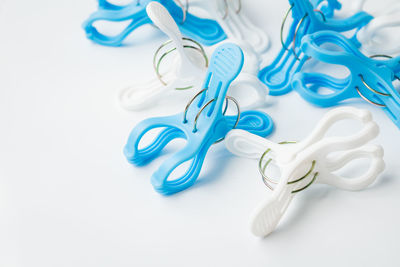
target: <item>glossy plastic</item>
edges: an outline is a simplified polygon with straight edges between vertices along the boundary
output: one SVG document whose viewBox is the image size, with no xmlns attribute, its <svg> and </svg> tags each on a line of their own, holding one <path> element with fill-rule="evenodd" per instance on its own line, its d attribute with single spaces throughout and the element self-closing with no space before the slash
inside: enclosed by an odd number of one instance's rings
<svg viewBox="0 0 400 267">
<path fill-rule="evenodd" d="M 176 48 L 177 55 L 168 73 L 163 76 L 165 84 L 163 84 L 157 77 L 146 83 L 136 84 L 122 90 L 119 95 L 119 101 L 122 107 L 129 110 L 139 110 L 148 108 L 154 106 L 157 102 L 173 93 L 180 92 L 175 88 L 186 88 L 190 87 L 199 88 L 204 78 L 207 67 L 203 59 L 202 62 L 192 59 L 188 53 L 184 48 L 184 41 L 176 23 L 163 5 L 155 1 L 148 4 L 146 8 L 148 15 L 156 26 L 166 34 L 172 41 L 173 46 Z"/>
<path fill-rule="evenodd" d="M 187 140 L 185 147 L 168 158 L 163 163 L 152 176 L 151 181 L 156 191 L 162 194 L 167 195 L 181 191 L 193 185 L 199 175 L 207 151 L 214 143 L 224 137 L 234 126 L 238 116 L 224 116 L 222 111 L 229 85 L 241 71 L 243 63 L 243 53 L 238 46 L 231 44 L 225 44 L 217 48 L 213 54 L 203 87 L 205 91 L 195 99 L 188 109 L 186 117 L 182 113 L 171 116 L 147 119 L 138 124 L 131 133 L 124 151 L 128 161 L 136 165 L 142 165 L 156 158 L 167 144 L 175 138 L 182 138 Z M 261 136 L 266 136 L 272 132 L 273 126 L 271 118 L 263 112 L 255 111 L 246 111 L 241 113 L 239 122 L 236 128 L 245 130 Z M 139 149 L 139 144 L 144 135 L 149 131 L 156 128 L 162 128 L 160 134 L 146 147 Z M 169 179 L 172 172 L 185 162 L 190 162 L 190 168 L 180 177 L 173 180 Z M 197 126 L 195 123 L 197 117 Z"/>
<path fill-rule="evenodd" d="M 326 63 L 344 66 L 350 71 L 350 75 L 342 79 L 335 78 L 325 74 L 319 73 L 308 73 L 300 72 L 294 75 L 292 83 L 294 89 L 305 99 L 315 105 L 322 107 L 328 107 L 337 105 L 351 98 L 361 98 L 356 89 L 358 88 L 361 94 L 371 101 L 385 106 L 381 108 L 383 109 L 396 126 L 400 128 L 400 95 L 394 87 L 393 82 L 400 71 L 400 57 L 384 60 L 372 59 L 363 55 L 353 43 L 353 42 L 337 32 L 329 31 L 321 31 L 310 35 L 303 38 L 301 48 L 305 55 Z M 362 79 L 373 89 L 379 92 L 387 95 L 378 94 L 367 88 Z M 326 88 L 332 91 L 329 93 L 321 94 L 319 88 Z M 335 47 L 323 44 L 335 44 Z"/>
<path fill-rule="evenodd" d="M 241 157 L 254 158 L 260 158 L 264 151 L 271 149 L 272 159 L 281 172 L 280 179 L 274 190 L 256 209 L 251 219 L 251 232 L 257 236 L 265 236 L 273 232 L 286 211 L 292 199 L 296 195 L 295 191 L 310 185 L 315 177 L 314 183 L 328 184 L 346 190 L 360 190 L 368 186 L 375 181 L 378 175 L 383 172 L 385 165 L 383 159 L 383 150 L 381 146 L 368 144 L 370 140 L 374 139 L 379 133 L 379 127 L 372 119 L 371 112 L 350 107 L 343 107 L 329 111 L 323 118 L 307 138 L 294 144 L 278 144 L 268 140 L 240 130 L 233 130 L 228 133 L 225 143 L 229 151 Z M 362 128 L 358 132 L 345 136 L 327 136 L 327 132 L 338 122 L 347 119 L 362 123 Z M 369 158 L 369 165 L 361 175 L 351 178 L 347 178 L 336 174 L 341 169 L 354 160 Z M 304 176 L 315 162 L 315 166 L 309 175 Z M 305 176 L 303 180 L 298 179 Z"/>
<path fill-rule="evenodd" d="M 125 6 L 119 6 L 111 4 L 105 0 L 99 0 L 99 9 L 90 16 L 83 24 L 83 28 L 86 32 L 87 38 L 99 44 L 111 46 L 117 46 L 121 45 L 124 39 L 134 30 L 143 25 L 152 23 L 146 12 L 146 5 L 155 0 L 145 0 L 135 1 Z M 165 6 L 174 19 L 178 24 L 182 33 L 187 36 L 205 45 L 213 45 L 227 38 L 223 30 L 217 22 L 212 20 L 199 18 L 187 12 L 185 21 L 183 23 L 183 10 L 172 0 L 156 0 L 160 3 Z M 113 36 L 109 36 L 101 33 L 93 24 L 97 21 L 103 21 L 101 20 L 118 22 L 125 21 L 132 21 L 124 30 L 118 34 Z"/>
<path fill-rule="evenodd" d="M 301 40 L 305 35 L 324 30 L 330 30 L 338 32 L 345 32 L 355 29 L 359 29 L 368 23 L 373 17 L 365 12 L 359 12 L 348 18 L 344 19 L 331 18 L 333 11 L 341 8 L 340 3 L 336 0 L 329 0 L 321 7 L 318 6 L 325 1 L 315 1 L 311 2 L 307 0 L 289 0 L 289 4 L 293 6 L 292 11 L 293 22 L 290 27 L 288 35 L 285 42 L 286 50 L 283 46 L 278 55 L 270 65 L 262 69 L 259 74 L 259 79 L 268 86 L 271 95 L 280 95 L 288 93 L 292 90 L 291 83 L 291 79 L 294 74 L 300 70 L 309 57 L 303 56 L 300 46 Z M 317 11 L 318 7 L 324 15 Z M 296 54 L 292 51 L 295 50 Z"/>
</svg>

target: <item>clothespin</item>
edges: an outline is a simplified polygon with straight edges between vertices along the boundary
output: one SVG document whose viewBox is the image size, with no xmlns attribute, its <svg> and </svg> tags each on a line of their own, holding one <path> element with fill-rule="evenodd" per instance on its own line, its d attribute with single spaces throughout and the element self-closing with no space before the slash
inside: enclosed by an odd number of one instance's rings
<svg viewBox="0 0 400 267">
<path fill-rule="evenodd" d="M 384 169 L 383 150 L 381 146 L 366 144 L 378 135 L 379 129 L 377 125 L 372 119 L 370 112 L 350 107 L 343 107 L 332 110 L 327 113 L 308 137 L 302 141 L 296 143 L 290 142 L 276 143 L 244 131 L 234 130 L 228 133 L 225 143 L 228 150 L 237 156 L 251 158 L 259 158 L 259 169 L 265 184 L 269 189 L 273 190 L 272 195 L 268 195 L 264 201 L 257 207 L 251 219 L 251 232 L 257 236 L 265 236 L 273 232 L 286 211 L 294 196 L 315 183 L 328 184 L 346 190 L 360 190 L 369 186 Z M 346 119 L 362 122 L 362 130 L 347 136 L 337 136 L 327 137 L 325 133 L 336 123 Z M 362 158 L 369 159 L 369 165 L 363 174 L 358 177 L 350 178 L 342 177 L 334 173 L 353 161 Z M 266 167 L 273 162 L 280 169 L 281 175 L 279 181 L 272 179 L 270 175 L 266 173 Z"/>
<path fill-rule="evenodd" d="M 340 3 L 336 0 L 321 1 L 297 0 L 288 0 L 291 6 L 284 18 L 281 27 L 281 38 L 282 48 L 278 55 L 272 63 L 261 70 L 259 74 L 260 80 L 268 86 L 271 95 L 281 95 L 290 92 L 292 89 L 290 82 L 293 75 L 301 69 L 304 64 L 309 58 L 304 55 L 300 48 L 301 40 L 305 35 L 324 30 L 329 30 L 339 32 L 345 32 L 355 29 L 359 29 L 367 24 L 373 17 L 365 12 L 359 12 L 348 18 L 342 19 L 332 18 L 334 11 L 341 8 Z M 293 21 L 290 28 L 285 42 L 283 39 L 283 32 L 284 26 L 290 12 L 292 12 Z"/>
<path fill-rule="evenodd" d="M 153 174 L 151 182 L 157 192 L 167 195 L 181 191 L 193 185 L 199 175 L 207 151 L 214 144 L 223 140 L 227 132 L 234 128 L 246 130 L 261 136 L 267 136 L 273 129 L 273 122 L 267 114 L 257 111 L 249 111 L 241 112 L 236 100 L 226 95 L 230 84 L 240 73 L 243 63 L 243 54 L 240 48 L 233 44 L 224 44 L 215 50 L 210 63 L 203 86 L 203 90 L 196 94 L 186 107 L 183 113 L 171 116 L 147 119 L 138 124 L 131 133 L 124 151 L 128 161 L 136 165 L 142 165 L 156 158 L 166 145 L 175 138 L 183 138 L 187 140 L 186 146 L 178 152 L 169 157 Z M 160 134 L 147 146 L 139 149 L 139 144 L 144 135 L 149 131 L 156 128 L 162 128 Z M 171 174 L 179 165 L 191 161 L 189 169 L 180 177 L 173 180 L 169 179 Z M 233 101 L 238 110 L 238 116 L 224 116 L 228 104 L 223 104 L 229 100 Z"/>
<path fill-rule="evenodd" d="M 122 90 L 119 96 L 119 100 L 122 106 L 129 110 L 137 110 L 146 108 L 155 104 L 161 99 L 174 92 L 194 88 L 199 88 L 204 78 L 205 73 L 208 66 L 208 59 L 206 53 L 201 45 L 197 42 L 191 39 L 182 36 L 176 23 L 165 7 L 156 1 L 148 4 L 146 9 L 149 17 L 155 25 L 167 35 L 171 39 L 159 47 L 153 58 L 153 66 L 157 76 L 155 79 L 143 84 L 136 84 Z M 172 68 L 165 74 L 161 74 L 159 70 L 162 62 L 166 56 L 175 51 L 177 52 Z M 198 51 L 205 60 L 200 62 L 190 57 L 187 50 Z M 161 56 L 160 55 L 162 51 L 166 51 Z"/>
<path fill-rule="evenodd" d="M 310 73 L 300 72 L 293 76 L 292 87 L 305 99 L 313 104 L 323 107 L 328 107 L 337 105 L 348 99 L 360 97 L 370 103 L 383 109 L 396 126 L 400 128 L 400 95 L 393 85 L 394 80 L 399 79 L 400 67 L 400 57 L 393 58 L 385 55 L 379 55 L 368 57 L 362 54 L 352 42 L 341 34 L 331 31 L 321 31 L 305 36 L 302 41 L 301 48 L 305 56 L 311 57 L 319 61 L 346 67 L 350 72 L 348 77 L 341 79 L 335 78 L 322 73 Z M 332 43 L 341 48 L 341 50 L 330 48 L 322 45 Z M 321 94 L 319 88 L 326 88 L 332 91 L 328 93 Z M 379 57 L 385 57 L 382 60 L 375 59 Z"/>
<path fill-rule="evenodd" d="M 91 15 L 83 24 L 84 29 L 88 38 L 95 42 L 103 45 L 116 46 L 121 45 L 124 39 L 134 30 L 143 25 L 151 23 L 146 11 L 146 6 L 155 0 L 147 0 L 134 1 L 128 5 L 122 6 L 113 5 L 106 0 L 99 0 L 99 9 Z M 166 8 L 178 24 L 183 34 L 205 45 L 212 45 L 226 39 L 226 35 L 217 22 L 209 19 L 202 19 L 191 14 L 187 11 L 187 7 L 178 0 L 178 5 L 172 0 L 156 0 Z M 93 24 L 101 20 L 118 22 L 125 21 L 131 21 L 129 25 L 120 33 L 114 36 L 109 36 L 100 32 Z"/>
</svg>

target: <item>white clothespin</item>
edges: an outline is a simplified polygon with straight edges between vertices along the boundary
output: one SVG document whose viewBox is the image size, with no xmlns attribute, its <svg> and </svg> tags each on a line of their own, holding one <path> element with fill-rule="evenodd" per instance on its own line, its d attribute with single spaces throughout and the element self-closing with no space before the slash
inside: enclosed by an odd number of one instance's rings
<svg viewBox="0 0 400 267">
<path fill-rule="evenodd" d="M 210 14 L 210 18 L 217 20 L 217 21 L 230 39 L 236 40 L 240 42 L 247 42 L 259 56 L 268 50 L 270 43 L 268 37 L 263 30 L 253 24 L 250 19 L 246 16 L 244 12 L 241 12 L 242 6 L 242 0 L 199 0 L 195 1 L 191 1 L 190 4 L 199 8 Z"/>
<path fill-rule="evenodd" d="M 183 38 L 177 25 L 165 7 L 159 3 L 154 1 L 148 4 L 146 10 L 153 23 L 172 39 L 160 47 L 156 53 L 161 51 L 166 45 L 171 43 L 176 49 L 177 53 L 176 59 L 171 70 L 162 76 L 158 70 L 161 61 L 171 50 L 162 55 L 157 63 L 156 56 L 153 63 L 158 77 L 144 84 L 137 84 L 122 90 L 119 96 L 119 100 L 122 106 L 129 110 L 139 110 L 154 105 L 155 102 L 176 90 L 182 90 L 194 87 L 200 87 L 208 64 L 207 57 L 201 45 L 193 40 L 187 38 Z M 193 48 L 200 52 L 205 59 L 205 63 L 194 59 L 184 48 L 186 47 Z M 185 45 L 185 41 L 191 42 L 191 45 Z"/>
<path fill-rule="evenodd" d="M 273 193 L 266 198 L 256 210 L 251 219 L 251 230 L 255 236 L 265 236 L 271 233 L 276 227 L 291 201 L 295 193 L 302 191 L 313 183 L 320 183 L 332 185 L 345 190 L 360 190 L 371 184 L 384 169 L 383 152 L 382 146 L 366 144 L 378 135 L 379 129 L 377 125 L 373 120 L 369 111 L 348 107 L 343 107 L 332 110 L 326 114 L 308 138 L 300 142 L 292 144 L 277 144 L 268 140 L 241 130 L 233 130 L 227 135 L 225 143 L 228 149 L 234 154 L 242 157 L 253 158 L 261 158 L 259 166 L 265 183 L 269 188 L 273 189 Z M 326 137 L 326 133 L 333 124 L 344 119 L 352 119 L 362 123 L 362 129 L 355 134 L 343 137 Z M 360 176 L 356 178 L 344 178 L 333 173 L 358 158 L 366 158 L 370 160 L 369 168 Z M 271 180 L 265 173 L 265 168 L 262 163 L 264 157 L 270 155 L 282 173 L 279 181 Z M 276 184 L 275 189 L 271 184 Z M 272 161 L 268 160 L 267 165 Z"/>
<path fill-rule="evenodd" d="M 400 53 L 400 47 L 398 44 L 399 39 L 395 39 L 391 42 L 386 30 L 384 29 L 393 28 L 400 28 L 400 2 L 396 0 L 380 6 L 381 8 L 368 12 L 374 17 L 367 25 L 360 29 L 357 35 L 357 39 L 361 42 L 363 51 L 372 54 L 379 54 L 396 55 Z M 366 0 L 358 0 L 353 2 L 353 12 L 365 11 Z M 397 38 L 398 31 L 392 31 L 391 35 Z"/>
</svg>

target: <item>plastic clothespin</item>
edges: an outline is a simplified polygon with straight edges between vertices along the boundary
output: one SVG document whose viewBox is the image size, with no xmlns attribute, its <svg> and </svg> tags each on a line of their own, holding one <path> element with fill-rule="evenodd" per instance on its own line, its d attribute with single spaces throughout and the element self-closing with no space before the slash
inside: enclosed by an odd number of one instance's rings
<svg viewBox="0 0 400 267">
<path fill-rule="evenodd" d="M 262 69 L 259 74 L 259 79 L 268 86 L 271 95 L 281 95 L 289 92 L 292 90 L 290 82 L 293 75 L 300 70 L 308 58 L 304 56 L 300 48 L 301 39 L 306 35 L 323 30 L 330 30 L 338 32 L 345 32 L 355 29 L 359 29 L 368 23 L 373 17 L 365 12 L 359 12 L 348 18 L 342 19 L 331 18 L 335 10 L 341 9 L 341 4 L 336 0 L 319 1 L 297 0 L 288 0 L 291 6 L 284 18 L 281 28 L 281 38 L 282 48 L 280 52 L 273 62 L 268 66 Z M 283 29 L 290 11 L 292 12 L 293 22 L 290 27 L 288 35 L 285 42 L 283 40 Z"/>
<path fill-rule="evenodd" d="M 322 31 L 308 35 L 303 38 L 301 48 L 305 55 L 326 63 L 344 66 L 350 71 L 350 75 L 343 79 L 338 79 L 322 73 L 310 73 L 300 72 L 294 75 L 292 83 L 294 89 L 306 100 L 318 106 L 324 107 L 328 107 L 337 105 L 348 99 L 360 97 L 370 103 L 382 108 L 395 124 L 400 129 L 400 95 L 393 85 L 394 79 L 399 79 L 400 67 L 400 57 L 392 58 L 382 55 L 377 55 L 377 57 L 387 57 L 390 59 L 379 60 L 367 57 L 360 52 L 351 40 L 348 39 L 339 33 L 331 31 Z M 322 45 L 330 43 L 334 44 L 342 50 L 332 49 Z M 322 94 L 318 89 L 325 88 L 332 92 Z"/>
<path fill-rule="evenodd" d="M 203 10 L 210 14 L 210 18 L 216 19 L 227 35 L 230 42 L 234 42 L 239 44 L 244 43 L 248 43 L 256 53 L 260 56 L 268 50 L 270 44 L 269 39 L 265 32 L 251 22 L 251 21 L 242 10 L 242 0 L 198 0 L 196 1 L 191 1 L 189 5 Z"/>
<path fill-rule="evenodd" d="M 295 194 L 305 189 L 313 183 L 329 184 L 345 190 L 360 190 L 370 185 L 384 169 L 383 152 L 382 146 L 366 144 L 378 135 L 379 129 L 377 125 L 373 120 L 369 111 L 348 107 L 343 107 L 332 110 L 326 114 L 311 134 L 304 140 L 295 144 L 283 143 L 279 144 L 241 130 L 233 130 L 227 135 L 225 144 L 229 151 L 238 156 L 250 158 L 260 158 L 259 167 L 264 182 L 273 192 L 256 209 L 251 219 L 251 232 L 257 236 L 265 236 L 274 231 Z M 351 119 L 362 123 L 362 129 L 358 132 L 348 136 L 337 136 L 327 137 L 326 134 L 333 124 L 345 119 Z M 342 177 L 334 173 L 354 160 L 363 159 L 369 159 L 369 168 L 360 177 L 348 178 Z M 281 174 L 279 181 L 274 180 L 265 173 L 265 167 L 272 161 L 279 167 Z M 266 156 L 271 156 L 264 165 L 263 161 Z"/>
<path fill-rule="evenodd" d="M 206 76 L 203 88 L 188 104 L 184 112 L 176 115 L 149 119 L 143 121 L 136 126 L 131 133 L 124 151 L 129 162 L 136 165 L 143 165 L 157 157 L 166 145 L 175 138 L 182 138 L 187 140 L 185 147 L 167 159 L 152 176 L 151 181 L 156 191 L 162 194 L 167 195 L 181 191 L 193 185 L 199 174 L 206 154 L 209 148 L 215 143 L 223 140 L 227 132 L 234 128 L 246 130 L 261 136 L 265 136 L 271 133 L 273 129 L 272 119 L 267 114 L 257 111 L 246 111 L 241 113 L 237 101 L 230 97 L 226 96 L 229 85 L 240 72 L 243 64 L 243 55 L 241 49 L 233 44 L 223 44 L 213 54 Z M 163 128 L 158 136 L 146 147 L 139 149 L 139 144 L 144 135 L 149 131 L 156 128 Z M 237 116 L 225 116 L 224 102 L 231 99 L 236 105 L 239 112 Z M 189 168 L 182 176 L 176 179 L 171 179 L 171 173 L 184 162 L 191 162 Z"/>
<path fill-rule="evenodd" d="M 160 28 L 164 33 L 168 35 L 171 40 L 163 44 L 157 51 L 153 61 L 154 68 L 158 77 L 145 84 L 137 84 L 122 90 L 119 96 L 120 103 L 125 109 L 132 110 L 137 110 L 145 108 L 155 104 L 159 100 L 171 93 L 178 90 L 186 90 L 194 87 L 199 88 L 204 78 L 208 63 L 208 59 L 204 50 L 200 44 L 193 40 L 188 38 L 183 38 L 177 25 L 165 7 L 156 1 L 148 4 L 146 8 L 149 17 L 156 26 Z M 177 51 L 177 56 L 174 65 L 168 73 L 161 75 L 159 71 L 160 64 L 167 54 L 175 50 Z M 185 48 L 200 52 L 205 62 L 197 61 L 190 57 Z M 175 47 L 166 51 L 157 62 L 158 54 L 170 44 Z"/>
<path fill-rule="evenodd" d="M 82 24 L 88 38 L 99 44 L 113 46 L 117 46 L 121 45 L 124 39 L 135 29 L 143 25 L 152 23 L 146 12 L 146 6 L 155 0 L 137 0 L 125 6 L 120 6 L 114 5 L 105 0 L 99 0 L 99 9 L 95 12 Z M 226 39 L 226 35 L 217 22 L 212 20 L 199 18 L 189 13 L 183 4 L 178 5 L 172 0 L 156 0 L 160 3 L 167 9 L 179 26 L 183 34 L 205 45 L 212 45 Z M 121 33 L 114 36 L 108 36 L 101 33 L 93 24 L 97 21 L 103 20 L 117 22 L 126 21 L 132 21 Z"/>
<path fill-rule="evenodd" d="M 390 37 L 385 35 L 384 29 L 391 28 L 400 28 L 400 2 L 396 0 L 380 7 L 379 10 L 369 12 L 374 18 L 364 27 L 359 30 L 357 34 L 357 39 L 362 47 L 362 50 L 371 54 L 381 54 L 392 55 L 400 53 L 400 47 L 397 42 L 390 42 Z M 353 10 L 357 12 L 364 10 L 367 0 L 359 0 L 355 1 Z M 395 31 L 393 31 L 392 35 L 396 35 Z"/>
</svg>

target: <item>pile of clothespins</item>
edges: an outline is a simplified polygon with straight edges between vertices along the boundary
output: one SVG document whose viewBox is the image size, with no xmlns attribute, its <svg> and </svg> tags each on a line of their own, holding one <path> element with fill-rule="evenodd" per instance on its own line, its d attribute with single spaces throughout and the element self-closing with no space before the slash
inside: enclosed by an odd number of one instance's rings
<svg viewBox="0 0 400 267">
<path fill-rule="evenodd" d="M 185 91 L 193 91 L 192 95 L 182 113 L 164 117 L 156 117 L 144 120 L 134 127 L 125 146 L 124 153 L 128 161 L 137 166 L 141 166 L 158 157 L 167 144 L 176 138 L 187 139 L 184 148 L 167 158 L 152 175 L 151 182 L 157 192 L 166 195 L 177 193 L 193 185 L 199 176 L 207 152 L 213 144 L 223 141 L 230 152 L 241 157 L 258 159 L 258 166 L 264 185 L 272 191 L 256 210 L 251 220 L 251 231 L 258 236 L 266 236 L 275 229 L 294 195 L 315 183 L 329 184 L 347 190 L 361 190 L 370 185 L 385 169 L 382 146 L 369 144 L 379 133 L 379 128 L 369 111 L 347 106 L 330 110 L 307 138 L 300 142 L 283 142 L 278 144 L 265 139 L 275 128 L 269 115 L 256 109 L 265 102 L 268 95 L 279 96 L 295 90 L 307 101 L 319 107 L 332 107 L 351 99 L 365 101 L 382 109 L 396 126 L 400 127 L 400 95 L 393 82 L 400 79 L 400 57 L 390 56 L 400 52 L 400 46 L 381 41 L 384 28 L 400 26 L 400 2 L 396 1 L 387 9 L 371 14 L 363 11 L 366 0 L 353 1 L 354 8 L 346 18 L 338 18 L 337 13 L 342 4 L 337 0 L 289 0 L 289 7 L 281 26 L 281 50 L 270 65 L 261 66 L 261 59 L 269 47 L 269 38 L 259 27 L 255 26 L 243 12 L 241 0 L 194 0 L 183 2 L 176 0 L 136 0 L 125 6 L 115 5 L 104 0 L 98 0 L 98 10 L 84 22 L 83 27 L 88 38 L 101 45 L 119 46 L 131 32 L 145 24 L 154 24 L 171 39 L 159 47 L 152 58 L 156 76 L 154 80 L 121 90 L 119 100 L 122 107 L 130 111 L 144 109 L 161 99 L 170 98 Z M 320 72 L 312 67 L 303 67 L 308 60 L 342 66 L 350 70 L 346 78 L 336 78 Z M 332 137 L 325 134 L 336 123 L 345 119 L 357 121 L 362 125 L 361 130 L 348 136 Z M 368 159 L 369 163 L 362 175 L 350 180 L 334 173 L 356 159 Z M 129 23 L 119 34 L 110 36 L 101 33 L 101 29 L 93 25 L 100 20 Z M 247 107 L 239 107 L 240 100 L 227 95 L 230 90 L 255 90 L 256 96 Z M 139 143 L 148 132 L 156 128 L 160 130 L 157 136 L 146 146 L 140 148 Z M 162 63 L 170 53 L 175 53 L 176 57 L 172 68 L 165 72 L 160 71 Z M 171 174 L 184 163 L 190 163 L 186 172 L 178 178 L 171 179 Z M 267 172 L 272 163 L 280 169 L 280 179 L 272 179 Z M 237 114 L 233 116 L 226 115 L 229 103 L 234 104 Z M 204 46 L 214 46 L 210 61 Z M 286 23 L 292 16 L 290 27 Z M 207 18 L 196 13 L 208 14 Z M 321 88 L 330 92 L 322 93 Z M 190 11 L 195 7 L 196 14 Z"/>
</svg>

